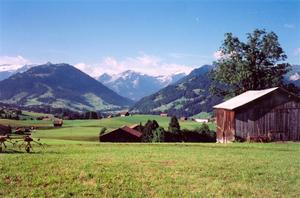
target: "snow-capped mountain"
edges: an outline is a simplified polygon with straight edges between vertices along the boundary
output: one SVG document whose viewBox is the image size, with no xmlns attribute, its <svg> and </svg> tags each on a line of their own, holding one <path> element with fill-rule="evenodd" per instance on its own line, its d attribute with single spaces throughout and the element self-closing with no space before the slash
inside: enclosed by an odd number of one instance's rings
<svg viewBox="0 0 300 198">
<path fill-rule="evenodd" d="M 184 73 L 180 73 L 172 75 L 166 76 L 152 76 L 144 74 L 130 70 L 123 72 L 118 74 L 110 75 L 106 73 L 103 74 L 97 79 L 102 83 L 120 95 L 129 98 L 133 100 L 138 100 L 146 96 L 150 95 L 167 86 L 174 83 L 186 75 Z"/>
<path fill-rule="evenodd" d="M 25 65 L 21 67 L 11 67 L 8 65 L 0 65 L 0 81 L 1 81 L 8 78 L 13 75 L 17 73 L 22 73 L 35 66 L 37 65 Z"/>
<path fill-rule="evenodd" d="M 291 71 L 286 74 L 285 79 L 290 82 L 295 84 L 296 86 L 300 87 L 300 65 L 293 65 Z"/>
</svg>

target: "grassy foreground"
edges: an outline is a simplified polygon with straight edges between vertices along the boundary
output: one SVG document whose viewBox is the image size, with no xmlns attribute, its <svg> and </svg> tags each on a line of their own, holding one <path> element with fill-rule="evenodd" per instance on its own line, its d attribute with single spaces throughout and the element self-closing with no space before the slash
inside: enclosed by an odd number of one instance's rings
<svg viewBox="0 0 300 198">
<path fill-rule="evenodd" d="M 218 144 L 112 144 L 57 140 L 47 140 L 48 145 L 45 149 L 35 146 L 33 154 L 19 153 L 6 153 L 0 155 L 0 197 L 81 197 L 85 196 L 96 197 L 237 197 L 300 197 L 300 144 L 292 143 L 281 144 L 277 143 L 267 144 L 230 144 L 226 145 Z"/>
</svg>

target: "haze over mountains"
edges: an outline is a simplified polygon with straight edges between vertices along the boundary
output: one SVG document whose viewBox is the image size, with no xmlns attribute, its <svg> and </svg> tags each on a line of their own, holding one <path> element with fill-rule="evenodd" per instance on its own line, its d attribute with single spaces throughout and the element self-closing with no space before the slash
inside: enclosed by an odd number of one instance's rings
<svg viewBox="0 0 300 198">
<path fill-rule="evenodd" d="M 68 64 L 56 64 L 46 63 L 48 64 L 33 67 L 23 73 L 18 73 L 0 82 L 0 102 L 11 104 L 15 104 L 23 106 L 43 106 L 55 108 L 67 108 L 74 111 L 82 111 L 91 110 L 95 111 L 116 110 L 133 104 L 132 101 L 119 95 L 88 75 Z"/>
</svg>

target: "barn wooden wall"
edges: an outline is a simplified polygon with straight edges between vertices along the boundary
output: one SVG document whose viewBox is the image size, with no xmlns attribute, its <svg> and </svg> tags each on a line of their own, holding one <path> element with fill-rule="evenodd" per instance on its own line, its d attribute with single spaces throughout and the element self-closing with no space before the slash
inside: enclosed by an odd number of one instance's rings
<svg viewBox="0 0 300 198">
<path fill-rule="evenodd" d="M 248 136 L 255 137 L 262 136 L 269 137 L 273 140 L 289 140 L 300 141 L 300 104 L 299 100 L 293 100 L 293 97 L 289 97 L 288 95 L 281 92 L 275 92 L 269 96 L 262 99 L 246 106 L 241 109 L 236 110 L 235 127 L 235 135 L 244 139 L 247 139 Z"/>
<path fill-rule="evenodd" d="M 235 112 L 233 111 L 222 109 L 216 109 L 215 112 L 216 119 L 217 125 L 216 136 L 217 134 L 217 142 L 225 143 L 228 142 L 233 141 L 235 137 L 235 131 L 234 133 L 235 125 L 235 119 L 234 121 L 235 116 Z"/>
</svg>

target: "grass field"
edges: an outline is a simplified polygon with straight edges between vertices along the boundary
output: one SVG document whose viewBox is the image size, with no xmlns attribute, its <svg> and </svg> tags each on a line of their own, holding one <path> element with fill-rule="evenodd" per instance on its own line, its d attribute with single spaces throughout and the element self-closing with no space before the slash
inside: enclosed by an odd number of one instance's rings
<svg viewBox="0 0 300 198">
<path fill-rule="evenodd" d="M 292 143 L 281 144 L 277 143 L 267 144 L 231 144 L 225 145 L 217 144 L 109 144 L 88 142 L 56 140 L 45 140 L 48 146 L 44 149 L 34 146 L 35 152 L 31 154 L 21 153 L 8 153 L 0 155 L 0 197 L 81 197 L 85 196 L 90 197 L 300 197 L 300 144 Z"/>
<path fill-rule="evenodd" d="M 138 115 L 134 116 L 97 120 L 85 120 L 65 121 L 64 127 L 56 129 L 44 129 L 52 126 L 51 121 L 38 121 L 32 120 L 22 121 L 0 120 L 0 124 L 9 124 L 13 126 L 30 126 L 34 125 L 42 128 L 33 133 L 33 137 L 40 137 L 42 142 L 46 144 L 45 148 L 33 144 L 33 152 L 28 154 L 9 144 L 5 153 L 0 154 L 0 197 L 150 197 L 300 197 L 300 143 L 276 143 L 262 144 L 236 143 L 227 145 L 210 143 L 193 143 L 127 144 L 113 144 L 96 142 L 101 128 L 105 127 L 111 130 L 126 124 L 144 123 L 149 119 L 156 119 L 162 127 L 167 128 L 170 118 L 156 116 Z M 201 125 L 195 122 L 186 121 L 180 123 L 182 127 L 192 129 Z M 212 123 L 210 127 L 214 129 Z"/>
<path fill-rule="evenodd" d="M 107 128 L 107 131 L 110 131 L 124 125 L 131 125 L 140 123 L 145 124 L 149 120 L 157 120 L 158 124 L 166 129 L 167 129 L 170 121 L 170 117 L 162 117 L 155 115 L 132 115 L 134 116 L 122 117 L 117 117 L 108 119 L 94 120 L 65 120 L 62 128 L 52 128 L 52 121 L 26 120 L 14 121 L 16 120 L 8 120 L 0 119 L 0 124 L 15 126 L 37 126 L 38 130 L 32 134 L 34 137 L 43 138 L 59 139 L 68 140 L 79 140 L 94 141 L 98 141 L 99 131 L 100 133 L 101 128 Z M 200 123 L 189 121 L 180 121 L 181 129 L 194 129 L 202 125 Z M 216 127 L 212 124 L 209 125 L 213 131 Z"/>
</svg>

